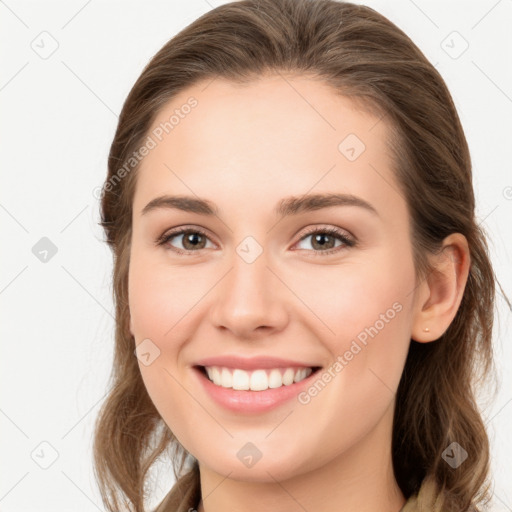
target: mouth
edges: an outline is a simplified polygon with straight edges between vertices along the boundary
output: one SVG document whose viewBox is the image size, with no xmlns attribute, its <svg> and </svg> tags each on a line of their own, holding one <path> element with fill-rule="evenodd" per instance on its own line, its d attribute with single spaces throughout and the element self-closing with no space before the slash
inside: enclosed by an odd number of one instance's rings
<svg viewBox="0 0 512 512">
<path fill-rule="evenodd" d="M 270 390 L 289 387 L 304 381 L 308 379 L 322 368 L 318 366 L 308 367 L 283 367 L 248 370 L 218 366 L 205 366 L 197 365 L 193 367 L 206 379 L 216 387 L 234 391 L 241 391 L 262 392 Z"/>
</svg>

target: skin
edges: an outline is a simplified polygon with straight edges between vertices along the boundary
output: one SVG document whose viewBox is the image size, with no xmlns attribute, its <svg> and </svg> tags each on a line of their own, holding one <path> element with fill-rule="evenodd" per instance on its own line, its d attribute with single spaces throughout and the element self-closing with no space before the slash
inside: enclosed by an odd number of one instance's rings
<svg viewBox="0 0 512 512">
<path fill-rule="evenodd" d="M 418 284 L 415 279 L 407 206 L 392 171 L 385 140 L 389 128 L 384 121 L 359 110 L 348 98 L 337 95 L 319 80 L 298 76 L 269 75 L 244 87 L 219 79 L 198 84 L 175 97 L 161 110 L 154 123 L 155 128 L 193 95 L 199 103 L 141 162 L 133 205 L 133 226 L 129 280 L 130 328 L 137 345 L 148 337 L 161 352 L 150 365 L 139 364 L 144 383 L 161 416 L 185 448 L 200 461 L 202 512 L 312 509 L 316 511 L 398 512 L 406 501 L 394 478 L 391 460 L 391 435 L 396 392 L 411 339 L 430 343 L 442 335 L 456 315 L 470 268 L 467 241 L 461 234 L 449 235 L 439 256 L 429 258 L 438 269 Z M 274 410 L 257 415 L 236 414 L 217 405 L 207 396 L 191 367 L 198 359 L 219 354 L 264 355 L 309 361 L 326 368 L 349 349 L 354 338 L 398 302 L 402 308 L 307 405 L 292 400 Z M 349 193 L 361 197 L 377 210 L 378 216 L 356 206 L 335 206 L 280 219 L 273 214 L 274 205 L 286 196 L 325 192 Z M 163 194 L 184 194 L 209 199 L 219 207 L 218 216 L 206 216 L 167 208 L 140 214 L 147 202 Z M 337 252 L 327 255 L 304 230 L 311 227 L 336 227 L 358 242 L 351 248 L 336 240 Z M 208 238 L 195 250 L 179 235 L 160 247 L 154 241 L 172 228 L 182 226 L 207 230 Z M 357 159 L 350 162 L 337 148 L 349 133 L 356 134 L 366 147 Z M 236 253 L 237 246 L 250 235 L 264 252 L 250 265 Z M 242 464 L 235 454 L 249 441 L 263 454 L 252 468 Z M 171 247 L 197 252 L 180 256 Z"/>
</svg>

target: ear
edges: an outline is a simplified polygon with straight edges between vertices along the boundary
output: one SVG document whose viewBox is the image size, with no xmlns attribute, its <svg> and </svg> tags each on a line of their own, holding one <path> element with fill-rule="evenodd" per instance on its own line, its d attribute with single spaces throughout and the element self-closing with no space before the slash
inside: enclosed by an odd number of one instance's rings
<svg viewBox="0 0 512 512">
<path fill-rule="evenodd" d="M 134 332 L 133 323 L 131 316 L 130 315 L 129 325 L 130 333 L 133 337 L 134 336 Z"/>
<path fill-rule="evenodd" d="M 418 342 L 424 343 L 434 341 L 441 337 L 454 319 L 462 299 L 470 268 L 470 257 L 467 239 L 461 233 L 453 233 L 444 239 L 441 251 L 437 254 L 429 256 L 429 260 L 435 269 L 425 277 L 416 289 L 411 338 Z"/>
</svg>

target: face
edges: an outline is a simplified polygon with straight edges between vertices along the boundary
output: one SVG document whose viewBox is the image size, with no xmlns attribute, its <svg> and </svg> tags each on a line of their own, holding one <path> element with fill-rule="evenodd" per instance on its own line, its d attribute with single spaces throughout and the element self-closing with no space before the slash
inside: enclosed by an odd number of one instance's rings
<svg viewBox="0 0 512 512">
<path fill-rule="evenodd" d="M 130 328 L 138 348 L 140 371 L 152 401 L 178 440 L 205 467 L 233 478 L 262 481 L 272 476 L 282 479 L 312 471 L 355 449 L 363 439 L 379 429 L 389 443 L 395 394 L 410 342 L 415 280 L 407 207 L 391 169 L 391 160 L 385 142 L 388 128 L 384 121 L 358 110 L 348 98 L 337 95 L 322 82 L 302 77 L 269 76 L 242 87 L 220 79 L 190 87 L 162 109 L 149 132 L 155 144 L 141 162 L 133 205 L 133 225 L 129 277 Z M 233 378 L 239 391 L 211 383 L 198 366 L 217 366 L 226 386 Z M 163 196 L 188 196 L 192 201 L 160 201 L 146 208 L 150 202 Z M 307 201 L 307 195 L 332 195 L 330 200 Z M 321 368 L 305 378 L 299 367 Z M 271 387 L 265 390 L 246 390 L 246 378 L 252 386 Z M 191 96 L 195 99 L 193 108 L 184 107 Z M 297 383 L 286 380 L 298 372 Z M 174 113 L 174 126 L 165 125 Z M 192 205 L 201 198 L 208 205 Z M 205 361 L 216 356 L 224 360 Z"/>
</svg>

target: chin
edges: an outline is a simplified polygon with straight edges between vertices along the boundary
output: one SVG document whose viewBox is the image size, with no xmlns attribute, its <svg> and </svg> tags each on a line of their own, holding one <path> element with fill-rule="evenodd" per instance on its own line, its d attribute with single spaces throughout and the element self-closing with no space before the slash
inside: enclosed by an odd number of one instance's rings
<svg viewBox="0 0 512 512">
<path fill-rule="evenodd" d="M 255 458 L 251 461 L 249 457 L 245 456 L 243 450 L 240 457 L 235 453 L 234 457 L 226 456 L 227 451 L 218 455 L 212 454 L 212 464 L 207 463 L 210 461 L 203 459 L 198 459 L 200 466 L 206 467 L 218 474 L 228 476 L 233 480 L 265 483 L 286 480 L 295 476 L 303 471 L 309 470 L 311 464 L 297 458 L 297 462 L 290 454 L 277 453 L 269 454 L 261 453 L 261 457 L 257 461 Z M 252 448 L 247 448 L 248 453 Z M 253 454 L 256 456 L 256 449 Z"/>
</svg>

